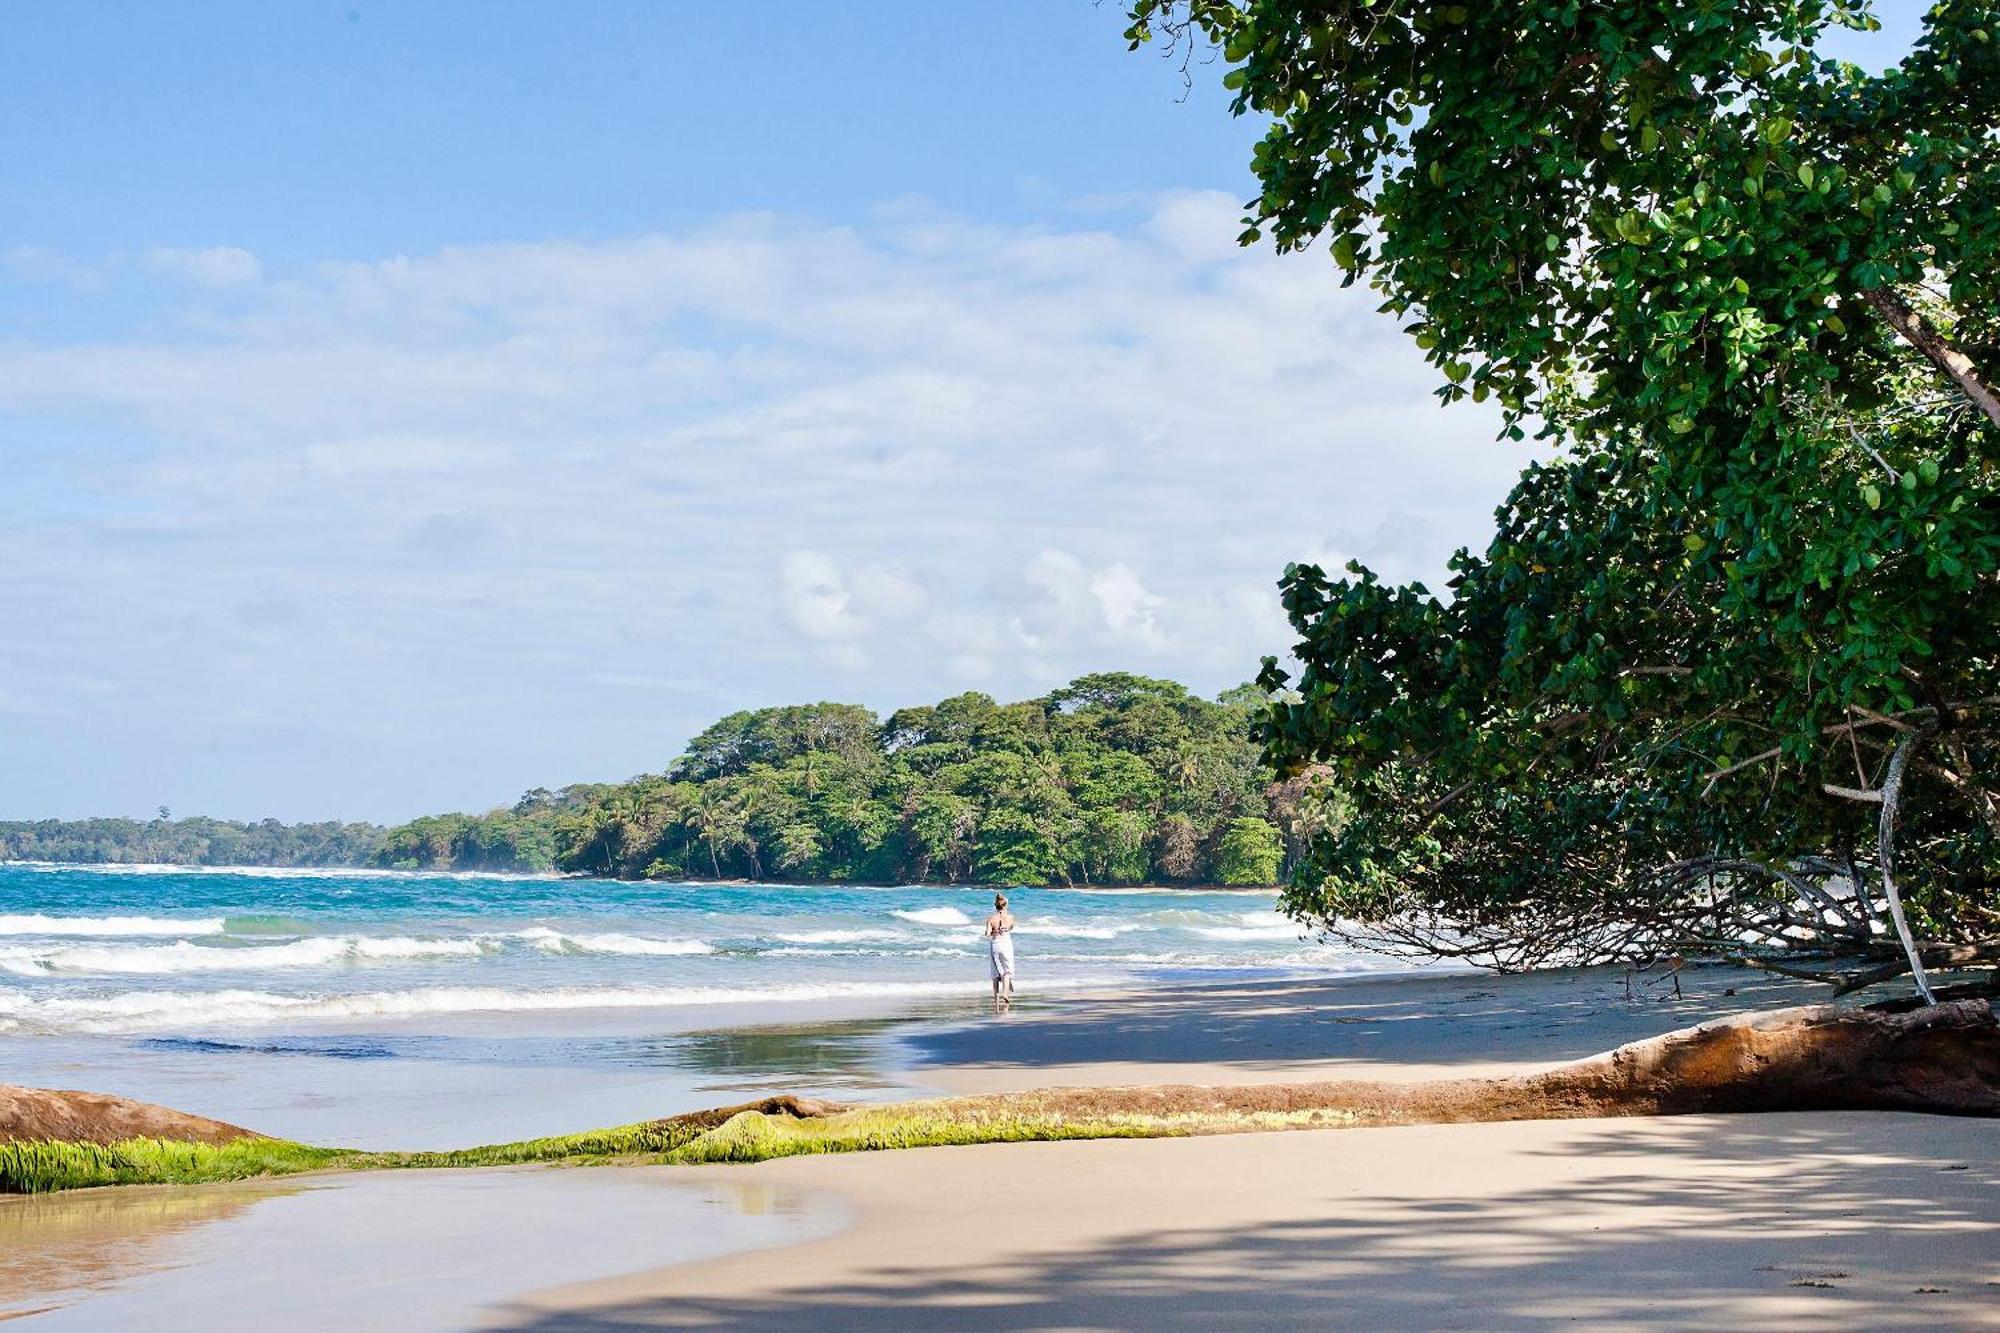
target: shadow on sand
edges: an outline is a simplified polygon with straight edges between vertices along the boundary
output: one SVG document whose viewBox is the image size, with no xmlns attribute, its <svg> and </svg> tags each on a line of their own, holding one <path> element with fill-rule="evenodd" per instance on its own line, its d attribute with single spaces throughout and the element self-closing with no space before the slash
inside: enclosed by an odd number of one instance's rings
<svg viewBox="0 0 2000 1333">
<path fill-rule="evenodd" d="M 1475 1177 L 1424 1198 L 1351 1193 L 1337 1178 L 1314 1183 L 1324 1215 L 1209 1229 L 1148 1229 L 1101 1237 L 1087 1247 L 1033 1249 L 1034 1217 L 1009 1218 L 1006 1257 L 972 1261 L 946 1275 L 887 1253 L 846 1282 L 787 1290 L 783 1254 L 770 1256 L 776 1295 L 766 1300 L 671 1296 L 583 1312 L 513 1312 L 512 1329 L 598 1333 L 661 1326 L 773 1330 L 812 1328 L 974 1329 L 1471 1328 L 1570 1326 L 1933 1328 L 1991 1326 L 2000 1304 L 2000 1135 L 1971 1140 L 1986 1149 L 1974 1160 L 1933 1151 L 1925 1141 L 1943 1121 L 1925 1116 L 1855 1113 L 1734 1117 L 1592 1125 L 1590 1133 L 1551 1136 L 1534 1188 L 1489 1187 Z"/>
<path fill-rule="evenodd" d="M 1731 1013 L 1824 999 L 1823 990 L 1730 967 L 1689 968 L 1682 998 L 1664 997 L 1641 979 L 1628 1000 L 1623 969 L 1607 967 L 1519 976 L 1443 973 L 1308 980 L 1270 980 L 1164 987 L 1108 998 L 1055 999 L 995 1022 L 908 1033 L 901 1038 L 917 1067 L 970 1065 L 1023 1069 L 1103 1062 L 1228 1065 L 1249 1071 L 1311 1061 L 1447 1065 L 1505 1060 L 1526 1063 L 1567 1061 Z"/>
</svg>

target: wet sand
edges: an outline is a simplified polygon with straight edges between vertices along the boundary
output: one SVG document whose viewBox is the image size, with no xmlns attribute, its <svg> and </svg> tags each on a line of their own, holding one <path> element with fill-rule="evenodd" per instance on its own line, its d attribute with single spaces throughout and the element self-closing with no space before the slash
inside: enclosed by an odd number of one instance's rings
<svg viewBox="0 0 2000 1333">
<path fill-rule="evenodd" d="M 910 1077 L 950 1093 L 1002 1092 L 1032 1087 L 1280 1082 L 1344 1078 L 1402 1081 L 1525 1074 L 1728 1014 L 1822 1001 L 1825 989 L 1729 966 L 1684 968 L 1679 996 L 1659 974 L 1628 977 L 1621 967 L 1575 969 L 1520 975 L 1440 971 L 1314 979 L 1244 980 L 1078 996 L 1034 997 L 1014 1010 L 967 1024 L 902 1028 L 896 1033 Z"/>
<path fill-rule="evenodd" d="M 2000 1122 L 1912 1115 L 1813 1113 L 1327 1130 L 1200 1139 L 1000 1145 L 700 1168 L 698 1179 L 762 1179 L 847 1201 L 859 1219 L 850 1230 L 774 1255 L 736 1256 L 539 1293 L 512 1305 L 492 1326 L 547 1331 L 651 1327 L 985 1329 L 1638 1327 L 2000 1327 Z M 1339 1077 L 1405 1079 L 1528 1072 L 1730 1012 L 1817 1000 L 1814 990 L 1718 967 L 1688 972 L 1681 997 L 1641 978 L 1628 1001 L 1622 969 L 1506 977 L 1464 974 L 1241 983 L 1039 1001 L 977 1023 L 896 1035 L 917 1080 L 956 1092 L 1179 1082 L 1210 1084 Z"/>
<path fill-rule="evenodd" d="M 547 1292 L 514 1304 L 489 1326 L 542 1331 L 686 1327 L 745 1329 L 1187 1329 L 1633 1327 L 1928 1329 L 2000 1326 L 2000 1124 L 1899 1114 L 1812 1114 L 1518 1123 L 1300 1132 L 1199 1139 L 998 1145 L 699 1169 L 700 1179 L 756 1178 L 843 1197 L 859 1212 L 856 1225 L 826 1239 L 774 1253 L 731 1257 Z"/>
<path fill-rule="evenodd" d="M 798 1242 L 840 1227 L 845 1205 L 781 1181 L 738 1176 L 699 1181 L 657 1172 L 514 1168 L 321 1176 L 215 1185 L 94 1189 L 57 1195 L 0 1198 L 0 1320 L 14 1315 L 28 1329 L 268 1330 L 273 1329 L 437 1330 L 472 1327 L 494 1303 L 543 1287 L 609 1276 L 660 1263 Z"/>
</svg>

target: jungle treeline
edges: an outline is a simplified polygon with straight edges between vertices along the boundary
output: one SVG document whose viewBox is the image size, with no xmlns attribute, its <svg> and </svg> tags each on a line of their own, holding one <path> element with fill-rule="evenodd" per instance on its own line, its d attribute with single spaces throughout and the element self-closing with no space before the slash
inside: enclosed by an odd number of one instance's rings
<svg viewBox="0 0 2000 1333">
<path fill-rule="evenodd" d="M 1274 781 L 1250 735 L 1251 717 L 1265 699 L 1247 685 L 1209 701 L 1170 681 L 1114 673 L 1085 676 L 1042 697 L 1006 704 L 972 692 L 882 717 L 858 704 L 822 703 L 734 712 L 695 737 L 666 772 L 613 785 L 589 784 L 529 792 L 509 810 L 425 817 L 389 831 L 376 861 L 403 868 L 555 870 L 634 878 L 1108 885 L 1146 883 L 1276 884 L 1322 812 L 1323 798 Z"/>
<path fill-rule="evenodd" d="M 665 771 L 625 781 L 532 789 L 510 808 L 426 816 L 396 827 L 166 818 L 0 823 L 0 857 L 66 862 L 379 867 L 410 869 L 580 873 L 630 878 L 1104 885 L 1155 883 L 1277 884 L 1310 838 L 1334 817 L 1331 795 L 1300 781 L 1276 782 L 1250 732 L 1265 695 L 1245 685 L 1209 701 L 1168 680 L 1110 672 L 1085 676 L 1044 696 L 1007 704 L 974 692 L 881 716 L 858 704 L 820 703 L 734 712 L 700 733 Z"/>
</svg>

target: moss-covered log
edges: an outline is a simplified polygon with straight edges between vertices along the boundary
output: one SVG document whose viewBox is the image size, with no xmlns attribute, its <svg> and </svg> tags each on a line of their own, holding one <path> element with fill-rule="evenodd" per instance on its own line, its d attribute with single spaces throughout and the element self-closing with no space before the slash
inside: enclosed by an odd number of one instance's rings
<svg viewBox="0 0 2000 1333">
<path fill-rule="evenodd" d="M 1407 1083 L 1332 1081 L 1214 1087 L 1066 1088 L 855 1107 L 787 1096 L 584 1133 L 442 1152 L 364 1154 L 261 1139 L 219 1122 L 179 1116 L 199 1139 L 116 1138 L 124 1125 L 165 1125 L 176 1113 L 110 1098 L 0 1088 L 0 1106 L 36 1107 L 35 1117 L 0 1122 L 0 1192 L 40 1191 L 95 1184 L 222 1179 L 327 1168 L 378 1169 L 632 1160 L 679 1164 L 758 1161 L 792 1155 L 1031 1140 L 1174 1136 L 1301 1128 L 1790 1110 L 1893 1110 L 2000 1116 L 2000 1024 L 1990 1000 L 1970 999 L 1902 1013 L 1815 1006 L 1737 1017 L 1655 1037 L 1535 1075 Z M 66 1124 L 79 1142 L 49 1142 L 46 1128 Z M 93 1121 L 84 1112 L 102 1103 L 106 1117 Z M 35 1138 L 9 1131 L 22 1124 L 37 1130 Z M 78 1120 L 55 1119 L 52 1104 Z"/>
</svg>

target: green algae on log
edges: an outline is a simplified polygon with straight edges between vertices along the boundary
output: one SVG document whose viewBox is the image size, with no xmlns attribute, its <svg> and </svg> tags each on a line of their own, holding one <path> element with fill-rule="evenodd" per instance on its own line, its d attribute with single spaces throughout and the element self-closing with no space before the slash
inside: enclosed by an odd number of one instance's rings
<svg viewBox="0 0 2000 1333">
<path fill-rule="evenodd" d="M 0 1087 L 0 1192 L 39 1192 L 103 1184 L 199 1182 L 327 1169 L 452 1168 L 532 1163 L 634 1161 L 674 1164 L 753 1162 L 794 1155 L 1056 1139 L 1173 1136 L 1355 1126 L 1790 1110 L 1893 1110 L 2000 1116 L 2000 1024 L 1990 1000 L 1969 999 L 1900 1014 L 1821 1005 L 1734 1017 L 1628 1044 L 1610 1052 L 1532 1075 L 1403 1083 L 1332 1081 L 1256 1085 L 1065 1088 L 854 1107 L 790 1095 L 590 1132 L 442 1152 L 404 1153 L 327 1149 L 259 1137 L 236 1127 L 112 1097 Z M 190 1137 L 103 1137 L 137 1124 L 184 1124 Z M 56 1140 L 46 1130 L 68 1126 L 78 1138 Z"/>
</svg>

